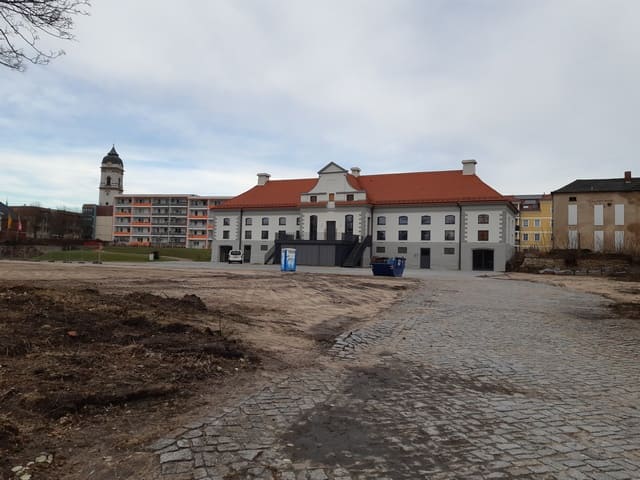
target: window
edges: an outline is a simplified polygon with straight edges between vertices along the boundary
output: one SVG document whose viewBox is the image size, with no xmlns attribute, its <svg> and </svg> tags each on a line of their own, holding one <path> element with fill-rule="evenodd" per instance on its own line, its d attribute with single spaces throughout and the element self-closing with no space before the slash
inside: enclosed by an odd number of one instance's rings
<svg viewBox="0 0 640 480">
<path fill-rule="evenodd" d="M 106 178 L 106 185 L 109 186 L 111 185 L 111 178 L 112 177 L 108 176 Z"/>
<path fill-rule="evenodd" d="M 262 232 L 261 230 L 261 239 L 268 239 L 269 233 L 267 230 L 263 230 Z"/>
<path fill-rule="evenodd" d="M 399 216 L 399 225 L 408 225 L 408 217 L 406 216 Z"/>
<path fill-rule="evenodd" d="M 408 238 L 408 231 L 406 230 L 399 230 L 398 233 L 398 240 L 401 241 L 406 241 Z"/>
<path fill-rule="evenodd" d="M 354 224 L 354 218 L 352 214 L 349 214 L 345 215 L 345 233 L 352 236 L 354 227 L 353 222 Z"/>
<path fill-rule="evenodd" d="M 614 209 L 614 219 L 615 225 L 624 225 L 624 204 L 615 204 Z"/>
<path fill-rule="evenodd" d="M 252 218 L 248 217 L 246 218 L 245 219 L 245 225 L 247 226 L 251 226 L 252 224 Z"/>
<path fill-rule="evenodd" d="M 523 227 L 529 227 L 529 220 L 527 219 L 523 219 Z"/>
<path fill-rule="evenodd" d="M 402 254 L 406 254 L 407 252 L 407 247 L 398 247 L 397 249 L 397 253 Z"/>
<path fill-rule="evenodd" d="M 280 226 L 285 226 L 286 224 L 286 218 L 284 217 L 279 217 L 279 219 L 278 221 Z"/>
<path fill-rule="evenodd" d="M 489 239 L 489 231 L 487 230 L 478 230 L 478 241 L 488 241 Z"/>
<path fill-rule="evenodd" d="M 578 234 L 577 230 L 569 230 L 568 233 L 568 248 L 571 249 L 577 249 L 579 241 L 578 240 Z"/>
<path fill-rule="evenodd" d="M 455 216 L 453 215 L 446 215 L 445 218 L 445 224 L 455 224 Z"/>
<path fill-rule="evenodd" d="M 604 205 L 599 204 L 601 205 L 594 205 L 594 225 L 601 226 L 604 224 L 603 218 L 604 216 Z"/>
<path fill-rule="evenodd" d="M 223 225 L 225 226 L 229 226 L 230 224 L 230 218 L 223 218 Z"/>
<path fill-rule="evenodd" d="M 430 241 L 431 239 L 431 231 L 429 230 L 422 230 L 421 233 L 421 240 L 424 241 Z"/>
<path fill-rule="evenodd" d="M 382 241 L 386 240 L 386 232 L 383 230 L 378 230 L 377 233 L 377 240 L 382 240 Z"/>
<path fill-rule="evenodd" d="M 539 242 L 541 238 L 541 237 L 540 233 L 534 233 L 534 240 L 535 242 Z"/>
<path fill-rule="evenodd" d="M 317 196 L 315 195 L 311 195 L 310 198 L 310 202 L 312 203 L 316 203 L 317 201 Z"/>
<path fill-rule="evenodd" d="M 333 193 L 329 193 L 329 201 L 335 201 L 335 194 Z"/>
<path fill-rule="evenodd" d="M 615 250 L 619 252 L 623 250 L 624 246 L 624 231 L 615 231 L 614 234 L 614 242 Z"/>
<path fill-rule="evenodd" d="M 568 205 L 568 224 L 571 225 L 577 225 L 577 216 L 578 214 L 577 209 L 577 205 L 573 204 L 575 205 Z"/>
<path fill-rule="evenodd" d="M 453 230 L 445 230 L 445 241 L 454 241 L 455 239 L 455 231 Z"/>
<path fill-rule="evenodd" d="M 604 232 L 600 230 L 601 231 L 594 231 L 594 251 L 595 251 L 599 252 L 603 250 L 604 238 Z"/>
<path fill-rule="evenodd" d="M 429 215 L 423 215 L 421 218 L 421 224 L 424 225 L 430 225 L 431 223 L 431 216 Z"/>
<path fill-rule="evenodd" d="M 376 253 L 385 253 L 385 249 L 386 250 L 384 246 L 377 246 L 376 249 Z"/>
<path fill-rule="evenodd" d="M 478 224 L 489 224 L 489 215 L 487 214 L 482 214 L 478 215 Z"/>
<path fill-rule="evenodd" d="M 262 218 L 261 222 L 263 226 L 265 226 L 269 225 L 269 218 L 267 217 L 262 217 Z"/>
<path fill-rule="evenodd" d="M 523 241 L 528 241 L 529 239 L 529 234 L 527 233 L 523 233 L 522 236 Z"/>
<path fill-rule="evenodd" d="M 538 227 L 538 229 L 541 225 L 541 220 L 539 219 L 534 219 L 534 227 Z"/>
<path fill-rule="evenodd" d="M 252 232 L 250 230 L 246 230 L 245 233 L 245 239 L 250 240 L 252 237 Z"/>
<path fill-rule="evenodd" d="M 576 198 L 575 196 L 571 197 L 570 195 L 569 200 L 571 202 L 576 202 Z"/>
<path fill-rule="evenodd" d="M 229 239 L 230 237 L 230 231 L 228 230 L 223 230 L 223 234 L 222 238 L 225 239 Z"/>
<path fill-rule="evenodd" d="M 263 251 L 267 251 L 269 248 L 269 246 L 267 245 L 260 245 L 260 250 Z"/>
<path fill-rule="evenodd" d="M 347 194 L 346 196 L 346 200 L 349 201 L 354 201 L 354 194 Z"/>
<path fill-rule="evenodd" d="M 298 225 L 299 226 L 301 222 L 301 218 L 299 217 L 297 217 L 296 220 L 296 225 Z"/>
<path fill-rule="evenodd" d="M 384 216 L 378 216 L 377 219 L 377 225 L 386 225 L 386 217 Z"/>
<path fill-rule="evenodd" d="M 445 247 L 444 250 L 444 255 L 454 255 L 455 253 L 455 248 L 449 247 Z"/>
<path fill-rule="evenodd" d="M 285 240 L 286 238 L 286 231 L 284 230 L 279 230 L 277 233 L 277 239 L 281 240 Z"/>
</svg>

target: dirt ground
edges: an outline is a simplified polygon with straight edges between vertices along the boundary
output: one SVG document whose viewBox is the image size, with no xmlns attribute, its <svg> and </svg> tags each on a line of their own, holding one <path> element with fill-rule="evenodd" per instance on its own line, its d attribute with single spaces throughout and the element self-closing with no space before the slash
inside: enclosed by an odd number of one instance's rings
<svg viewBox="0 0 640 480">
<path fill-rule="evenodd" d="M 281 371 L 322 361 L 321 354 L 337 335 L 376 317 L 419 283 L 406 279 L 237 270 L 233 272 L 129 266 L 16 262 L 1 261 L 0 270 L 0 479 L 87 479 L 156 478 L 153 456 L 144 448 L 155 439 L 180 426 L 206 409 L 219 408 L 232 396 L 267 381 Z"/>
<path fill-rule="evenodd" d="M 614 312 L 631 318 L 640 318 L 640 277 L 633 275 L 617 277 L 595 276 L 555 275 L 551 275 L 520 273 L 508 273 L 503 276 L 508 279 L 538 282 L 565 288 L 575 291 L 600 295 L 612 301 L 611 307 Z"/>
</svg>

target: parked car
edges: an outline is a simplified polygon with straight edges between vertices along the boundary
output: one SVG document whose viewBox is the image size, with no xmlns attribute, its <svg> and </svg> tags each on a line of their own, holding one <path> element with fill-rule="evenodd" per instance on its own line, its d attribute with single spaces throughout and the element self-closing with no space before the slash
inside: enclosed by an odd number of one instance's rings
<svg viewBox="0 0 640 480">
<path fill-rule="evenodd" d="M 241 251 L 237 250 L 232 250 L 229 252 L 228 261 L 229 264 L 234 263 L 243 263 L 243 255 Z"/>
</svg>

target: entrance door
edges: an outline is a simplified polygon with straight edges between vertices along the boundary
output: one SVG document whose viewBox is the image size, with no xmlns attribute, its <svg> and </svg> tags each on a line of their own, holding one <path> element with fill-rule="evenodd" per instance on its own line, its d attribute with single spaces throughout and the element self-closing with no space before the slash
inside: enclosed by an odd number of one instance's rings
<svg viewBox="0 0 640 480">
<path fill-rule="evenodd" d="M 228 261 L 228 257 L 229 253 L 232 249 L 232 247 L 230 246 L 220 246 L 220 250 L 219 261 L 223 263 L 225 263 Z"/>
<path fill-rule="evenodd" d="M 490 271 L 494 271 L 494 251 L 487 249 L 478 249 L 473 251 L 473 270 Z"/>
<path fill-rule="evenodd" d="M 336 239 L 336 222 L 334 221 L 327 221 L 326 224 L 326 239 L 331 241 L 335 241 Z"/>
<path fill-rule="evenodd" d="M 420 251 L 420 268 L 425 269 L 429 269 L 430 267 L 430 248 L 421 248 Z"/>
<path fill-rule="evenodd" d="M 251 257 L 251 245 L 244 245 L 243 259 L 243 263 L 250 263 Z"/>
</svg>

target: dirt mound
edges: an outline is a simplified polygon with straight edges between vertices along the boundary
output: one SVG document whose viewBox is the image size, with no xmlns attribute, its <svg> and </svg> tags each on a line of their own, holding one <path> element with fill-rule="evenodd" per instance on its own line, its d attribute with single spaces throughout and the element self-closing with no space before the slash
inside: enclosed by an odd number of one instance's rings
<svg viewBox="0 0 640 480">
<path fill-rule="evenodd" d="M 75 289 L 43 288 L 24 285 L 0 286 L 0 401 L 5 412 L 12 412 L 11 418 L 0 414 L 0 478 L 7 474 L 19 459 L 14 456 L 18 450 L 55 450 L 56 439 L 52 437 L 45 445 L 33 443 L 36 436 L 42 443 L 42 431 L 49 437 L 66 415 L 102 414 L 107 410 L 122 406 L 143 408 L 146 401 L 187 396 L 196 391 L 196 382 L 222 376 L 227 372 L 257 364 L 257 358 L 238 341 L 222 336 L 218 330 L 220 310 L 213 314 L 198 296 L 189 294 L 177 299 L 138 291 L 124 295 L 104 294 L 93 288 Z"/>
</svg>

